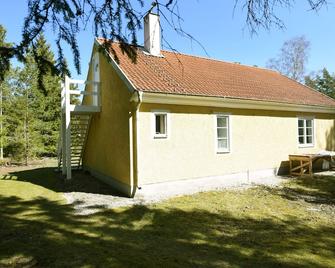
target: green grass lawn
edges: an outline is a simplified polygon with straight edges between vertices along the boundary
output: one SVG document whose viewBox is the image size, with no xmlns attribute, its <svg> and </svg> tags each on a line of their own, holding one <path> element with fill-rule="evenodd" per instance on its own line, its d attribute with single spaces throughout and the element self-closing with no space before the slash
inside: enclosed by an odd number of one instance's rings
<svg viewBox="0 0 335 268">
<path fill-rule="evenodd" d="M 211 192 L 176 198 L 158 204 L 147 206 L 137 206 L 112 210 L 105 210 L 89 216 L 79 216 L 74 214 L 74 209 L 63 200 L 62 192 L 75 190 L 108 193 L 111 189 L 104 185 L 93 181 L 86 175 L 77 174 L 73 182 L 69 184 L 62 182 L 51 168 L 44 167 L 39 169 L 13 171 L 4 175 L 0 181 L 0 267 L 226 267 L 335 267 L 335 177 L 325 176 L 314 179 L 297 179 L 275 189 L 261 187 L 240 191 Z"/>
</svg>

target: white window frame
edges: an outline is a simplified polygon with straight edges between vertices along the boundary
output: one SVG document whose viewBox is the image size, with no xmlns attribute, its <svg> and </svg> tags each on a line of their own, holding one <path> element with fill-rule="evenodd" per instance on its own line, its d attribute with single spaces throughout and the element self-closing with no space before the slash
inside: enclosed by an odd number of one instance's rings
<svg viewBox="0 0 335 268">
<path fill-rule="evenodd" d="M 297 139 L 298 147 L 301 148 L 309 148 L 314 147 L 315 144 L 316 134 L 315 118 L 314 117 L 298 116 L 297 119 Z M 307 136 L 306 129 L 306 120 L 311 120 L 312 124 L 312 143 L 306 143 Z M 304 120 L 304 132 L 303 139 L 304 137 L 304 142 L 302 145 L 299 141 L 299 120 Z"/>
<path fill-rule="evenodd" d="M 152 110 L 151 112 L 152 116 L 151 121 L 152 137 L 155 139 L 166 139 L 169 137 L 170 133 L 170 114 L 168 110 Z M 165 128 L 166 132 L 165 134 L 157 134 L 156 131 L 156 115 L 166 115 L 166 124 Z"/>
<path fill-rule="evenodd" d="M 232 125 L 231 114 L 225 113 L 215 113 L 214 116 L 214 123 L 215 129 L 214 127 L 215 136 L 214 134 L 215 140 L 215 151 L 217 154 L 221 154 L 230 153 L 232 150 Z M 227 132 L 228 138 L 227 142 L 228 148 L 226 148 L 220 149 L 218 146 L 218 140 L 217 129 L 218 127 L 217 122 L 217 118 L 220 117 L 225 117 L 229 120 L 227 120 L 228 128 Z"/>
</svg>

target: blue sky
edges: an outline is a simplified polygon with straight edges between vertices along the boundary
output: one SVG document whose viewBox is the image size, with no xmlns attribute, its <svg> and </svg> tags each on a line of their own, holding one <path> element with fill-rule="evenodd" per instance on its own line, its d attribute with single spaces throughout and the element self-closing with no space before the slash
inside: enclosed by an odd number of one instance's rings
<svg viewBox="0 0 335 268">
<path fill-rule="evenodd" d="M 179 7 L 184 20 L 183 25 L 184 30 L 194 36 L 205 48 L 210 57 L 232 62 L 238 62 L 242 64 L 264 66 L 269 58 L 276 56 L 284 41 L 299 35 L 304 35 L 311 43 L 310 57 L 307 67 L 307 72 L 317 71 L 325 67 L 331 72 L 335 72 L 335 29 L 334 25 L 335 11 L 335 2 L 330 4 L 317 13 L 310 11 L 306 0 L 300 0 L 290 9 L 277 9 L 277 15 L 284 21 L 286 28 L 281 30 L 274 27 L 269 31 L 263 29 L 259 30 L 257 35 L 251 36 L 245 24 L 245 12 L 238 7 L 233 15 L 234 0 L 189 0 L 180 2 Z M 24 17 L 26 13 L 26 1 L 20 0 L 2 1 L 0 8 L 0 23 L 4 25 L 8 31 L 7 36 L 8 41 L 19 42 Z M 66 56 L 70 65 L 72 76 L 78 78 L 85 78 L 94 37 L 89 27 L 85 32 L 81 33 L 78 37 L 80 47 L 82 74 L 78 76 L 73 66 L 72 53 L 65 47 Z M 164 30 L 164 36 L 174 48 L 183 53 L 206 56 L 206 54 L 201 47 L 180 36 L 170 29 L 162 19 L 162 26 Z M 46 32 L 46 37 L 54 49 L 54 37 L 52 32 Z M 138 35 L 139 41 L 143 41 L 141 30 Z"/>
</svg>

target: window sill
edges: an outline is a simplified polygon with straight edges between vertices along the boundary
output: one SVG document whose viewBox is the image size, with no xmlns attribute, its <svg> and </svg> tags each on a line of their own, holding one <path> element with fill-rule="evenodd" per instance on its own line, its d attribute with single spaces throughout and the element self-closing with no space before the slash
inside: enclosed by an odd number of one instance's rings
<svg viewBox="0 0 335 268">
<path fill-rule="evenodd" d="M 157 139 L 167 139 L 168 136 L 166 135 L 156 135 L 152 138 Z"/>
<path fill-rule="evenodd" d="M 231 152 L 230 150 L 224 150 L 220 151 L 216 151 L 216 154 L 227 154 Z"/>
<path fill-rule="evenodd" d="M 298 148 L 313 148 L 314 146 L 314 144 L 300 144 L 299 143 Z"/>
</svg>

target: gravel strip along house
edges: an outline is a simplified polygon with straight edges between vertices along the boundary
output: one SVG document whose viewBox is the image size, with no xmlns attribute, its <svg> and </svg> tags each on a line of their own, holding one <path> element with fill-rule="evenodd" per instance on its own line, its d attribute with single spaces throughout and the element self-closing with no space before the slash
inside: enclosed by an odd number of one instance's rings
<svg viewBox="0 0 335 268">
<path fill-rule="evenodd" d="M 97 38 L 94 43 L 87 81 L 95 81 L 86 85 L 85 92 L 93 92 L 97 82 L 101 91 L 99 109 L 91 113 L 83 145 L 81 157 L 83 168 L 90 171 L 92 175 L 110 184 L 128 196 L 141 195 L 172 190 L 181 194 L 195 188 L 199 190 L 218 187 L 222 185 L 258 182 L 267 177 L 287 171 L 288 154 L 314 153 L 324 150 L 334 150 L 335 100 L 284 76 L 275 71 L 216 60 L 161 50 L 159 18 L 156 14 L 148 14 L 144 20 L 145 43 L 143 47 L 136 47 L 137 62 L 133 63 L 126 54 L 122 53 L 119 43 Z M 94 96 L 84 95 L 83 104 L 94 102 Z M 63 157 L 71 158 L 64 153 Z M 109 48 L 102 46 L 107 43 Z"/>
</svg>

